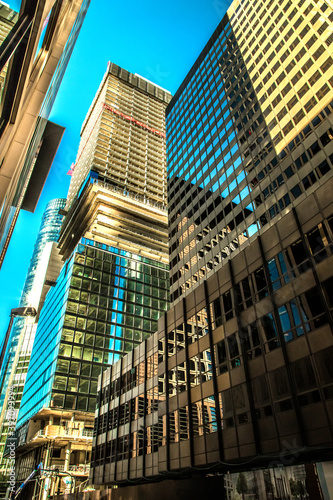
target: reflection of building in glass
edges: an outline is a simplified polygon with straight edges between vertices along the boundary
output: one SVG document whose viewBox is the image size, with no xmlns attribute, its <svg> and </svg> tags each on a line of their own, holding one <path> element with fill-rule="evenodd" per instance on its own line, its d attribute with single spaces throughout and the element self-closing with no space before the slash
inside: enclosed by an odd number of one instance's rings
<svg viewBox="0 0 333 500">
<path fill-rule="evenodd" d="M 98 411 L 96 415 L 91 480 L 96 485 L 142 482 L 207 473 L 236 473 L 234 479 L 227 481 L 230 498 L 289 498 L 295 480 L 308 485 L 310 476 L 317 478 L 313 462 L 331 459 L 332 454 L 333 332 L 332 273 L 333 211 L 332 196 L 333 140 L 330 68 L 333 62 L 331 55 L 333 19 L 327 1 L 319 7 L 287 0 L 273 1 L 268 3 L 234 2 L 209 41 L 167 109 L 168 193 L 172 307 L 159 321 L 158 330 L 151 338 L 105 372 L 100 379 Z M 123 382 L 157 352 L 158 358 L 157 374 L 148 376 L 129 387 Z M 289 458 L 296 465 L 305 464 L 306 480 L 282 467 Z M 124 405 L 131 409 L 121 425 L 107 416 Z M 141 397 L 141 411 L 131 402 Z M 151 395 L 156 409 L 151 411 Z M 281 467 L 270 469 L 277 462 Z"/>
<path fill-rule="evenodd" d="M 236 468 L 239 460 L 251 460 L 252 466 L 260 466 L 281 458 L 280 441 L 292 443 L 292 448 L 297 448 L 297 462 L 310 461 L 316 458 L 319 448 L 321 461 L 330 454 L 331 446 L 329 435 L 331 423 L 326 412 L 330 405 L 333 382 L 329 368 L 332 361 L 331 330 L 331 295 L 332 287 L 331 266 L 332 216 L 320 221 L 313 195 L 299 205 L 297 212 L 305 214 L 300 228 L 291 212 L 273 227 L 269 228 L 256 242 L 232 258 L 232 265 L 223 267 L 184 299 L 183 303 L 172 308 L 159 322 L 158 332 L 103 374 L 96 425 L 96 443 L 93 458 L 93 483 L 108 484 L 169 472 L 194 470 L 208 464 Z M 158 365 L 155 371 L 127 383 L 133 373 L 143 373 L 145 364 L 156 358 L 157 353 Z M 107 422 L 106 417 L 112 411 L 115 415 L 118 407 L 124 409 L 126 417 L 121 425 L 116 418 Z M 320 193 L 321 206 L 330 205 L 330 187 L 323 186 Z M 317 251 L 312 245 L 312 234 L 316 234 Z M 320 268 L 319 287 L 314 282 Z M 277 242 L 275 248 L 270 248 L 273 240 Z M 108 433 L 106 443 L 101 438 Z"/>
<path fill-rule="evenodd" d="M 43 0 L 37 3 L 32 0 L 23 1 L 19 16 L 15 18 L 16 23 L 3 43 L 2 48 L 11 41 L 10 49 L 2 54 L 1 62 L 8 62 L 8 67 L 1 97 L 0 154 L 0 267 L 4 259 L 20 210 L 34 211 L 38 199 L 53 160 L 60 137 L 52 137 L 52 127 L 47 120 L 88 8 L 90 0 L 75 0 L 69 3 Z"/>
<path fill-rule="evenodd" d="M 177 225 L 178 237 L 177 248 L 181 248 L 177 254 L 174 263 L 179 262 L 184 262 L 185 264 L 179 267 L 172 277 L 171 284 L 176 282 L 179 278 L 182 282 L 181 287 L 181 294 L 185 294 L 185 292 L 206 276 L 207 272 L 212 270 L 226 259 L 242 244 L 246 241 L 248 237 L 245 232 L 232 240 L 228 242 L 225 238 L 231 233 L 234 226 L 232 223 L 225 227 L 220 227 L 218 233 L 212 236 L 210 226 L 202 227 L 200 222 L 200 218 L 193 220 L 189 223 L 188 217 L 183 215 Z M 219 251 L 215 252 L 213 260 L 206 265 L 202 267 L 204 257 L 215 247 L 216 247 L 222 239 L 227 246 L 219 247 Z M 208 200 L 212 194 L 209 190 L 206 195 Z M 199 269 L 199 272 L 189 272 L 195 269 Z M 205 243 L 203 247 L 201 243 L 205 238 Z M 186 275 L 186 281 L 180 279 Z M 223 198 L 219 198 L 219 203 L 222 203 Z M 248 209 L 245 209 L 245 213 L 249 215 Z"/>
<path fill-rule="evenodd" d="M 55 418 L 62 414 L 67 423 L 67 415 L 74 422 L 81 422 L 87 430 L 91 429 L 95 409 L 98 377 L 107 366 L 112 365 L 157 330 L 157 320 L 167 310 L 169 297 L 167 217 L 165 203 L 166 190 L 165 109 L 171 97 L 169 93 L 138 76 L 132 74 L 110 63 L 108 69 L 82 127 L 81 138 L 76 164 L 71 169 L 72 176 L 66 213 L 59 240 L 60 251 L 67 260 L 55 285 L 47 296 L 40 317 L 17 425 L 22 438 L 17 453 L 30 463 L 37 459 L 38 450 L 27 442 L 41 430 L 45 418 L 49 419 L 50 435 Z M 91 437 L 86 446 L 82 464 L 90 461 Z M 65 455 L 65 443 L 55 439 L 54 446 L 61 448 L 61 461 Z M 49 456 L 43 459 L 50 466 L 57 466 L 60 462 Z M 70 455 L 72 461 L 78 444 L 72 441 Z M 54 483 L 47 486 L 51 493 L 58 487 Z M 71 462 L 62 462 L 67 472 Z M 138 376 L 144 379 L 145 373 L 139 371 Z M 139 397 L 136 403 L 139 410 L 141 401 Z M 20 479 L 27 477 L 21 472 Z"/>
<path fill-rule="evenodd" d="M 18 427 L 44 407 L 93 412 L 95 408 L 98 376 L 106 366 L 112 364 L 156 330 L 158 317 L 167 309 L 167 269 L 165 265 L 118 249 L 105 246 L 83 238 L 84 243 L 79 244 L 72 257 L 63 268 L 56 284 L 48 294 L 40 316 L 36 338 L 19 415 Z"/>
<path fill-rule="evenodd" d="M 332 66 L 331 21 L 329 4 L 298 9 L 294 1 L 277 6 L 274 2 L 268 7 L 240 3 L 238 9 L 232 6 L 180 87 L 167 111 L 168 152 L 168 190 L 170 226 L 171 297 L 174 301 L 227 261 L 229 253 L 235 251 L 274 219 L 278 218 L 320 179 L 327 175 L 331 167 L 330 161 L 332 133 L 327 116 L 331 114 L 332 81 L 328 76 Z"/>
<path fill-rule="evenodd" d="M 21 297 L 19 306 L 33 306 L 37 311 L 41 309 L 47 291 L 52 283 L 51 279 L 56 280 L 60 267 L 60 258 L 58 257 L 55 243 L 58 238 L 63 216 L 59 214 L 59 210 L 65 207 L 66 199 L 56 199 L 49 202 L 45 209 L 33 252 Z M 37 318 L 27 318 L 17 318 L 14 323 L 1 374 L 0 421 L 1 435 L 0 456 L 2 461 L 2 455 L 6 442 L 9 411 L 13 420 L 16 420 L 25 382 L 36 329 Z M 1 462 L 1 471 L 5 473 L 9 465 L 7 459 Z M 7 406 L 10 395 L 11 406 L 10 411 Z M 14 414 L 12 406 L 13 401 L 15 405 Z"/>
</svg>

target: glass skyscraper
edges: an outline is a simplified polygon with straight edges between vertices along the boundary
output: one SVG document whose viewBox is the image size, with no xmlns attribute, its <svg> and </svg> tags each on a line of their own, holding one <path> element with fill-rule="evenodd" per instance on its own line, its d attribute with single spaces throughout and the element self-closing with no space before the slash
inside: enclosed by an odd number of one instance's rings
<svg viewBox="0 0 333 500">
<path fill-rule="evenodd" d="M 72 176 L 64 219 L 59 239 L 59 248 L 65 262 L 56 284 L 48 294 L 40 316 L 17 424 L 19 440 L 16 454 L 20 455 L 20 445 L 31 441 L 31 436 L 37 434 L 44 444 L 61 423 L 69 429 L 76 425 L 81 431 L 78 436 L 85 441 L 85 453 L 79 456 L 81 449 L 70 430 L 66 434 L 67 444 L 58 433 L 52 444 L 61 458 L 68 457 L 61 465 L 69 471 L 79 459 L 86 475 L 90 456 L 98 377 L 102 371 L 120 359 L 156 330 L 159 317 L 167 310 L 169 299 L 167 217 L 166 206 L 166 176 L 165 109 L 171 98 L 171 94 L 134 74 L 110 63 L 81 130 L 81 140 L 76 162 L 69 171 Z M 26 471 L 37 459 L 37 451 L 32 444 L 30 450 L 22 456 L 22 480 Z M 48 466 L 58 464 L 57 460 L 44 457 Z M 49 424 L 42 430 L 45 420 Z"/>
<path fill-rule="evenodd" d="M 40 317 L 18 421 L 18 427 L 44 407 L 48 408 L 94 412 L 96 403 L 97 379 L 104 369 L 118 360 L 156 330 L 158 318 L 166 311 L 168 303 L 168 269 L 166 265 L 114 248 L 106 247 L 87 239 L 83 239 L 70 259 L 63 268 L 56 285 L 48 294 Z"/>
<path fill-rule="evenodd" d="M 272 224 L 312 191 L 317 181 L 324 183 L 332 168 L 332 131 L 330 117 L 332 110 L 332 48 L 331 39 L 332 13 L 328 3 L 317 4 L 290 2 L 249 2 L 233 4 L 180 87 L 167 111 L 168 184 L 171 281 L 171 299 L 175 300 L 215 271 L 240 247 L 249 243 L 249 239 L 259 231 Z"/>
<path fill-rule="evenodd" d="M 215 498 L 234 499 L 246 494 L 260 499 L 291 497 L 295 478 L 301 478 L 303 488 L 314 486 L 310 496 L 320 495 L 319 470 L 330 481 L 333 440 L 332 402 L 333 392 L 333 301 L 332 247 L 333 237 L 333 166 L 332 37 L 333 17 L 330 2 L 235 0 L 230 7 L 167 108 L 168 202 L 169 222 L 171 307 L 158 324 L 158 331 L 147 341 L 106 371 L 100 379 L 93 448 L 91 482 L 99 486 L 151 482 L 148 489 L 158 497 L 166 486 L 156 480 L 201 476 L 209 484 L 208 476 L 225 474 L 225 480 Z M 201 498 L 194 488 L 188 496 Z M 285 465 L 300 465 L 294 471 Z"/>
<path fill-rule="evenodd" d="M 0 417 L 1 439 L 0 455 L 1 459 L 6 442 L 7 434 L 7 417 L 9 392 L 11 392 L 11 402 L 15 401 L 15 416 L 11 410 L 11 417 L 16 420 L 26 378 L 36 329 L 36 318 L 17 318 L 14 322 L 0 377 L 1 388 L 0 403 Z M 19 305 L 33 307 L 38 311 L 45 294 L 45 279 L 53 248 L 53 243 L 57 241 L 63 218 L 58 212 L 65 207 L 66 199 L 54 199 L 46 205 L 34 248 Z M 1 470 L 6 472 L 6 459 L 1 465 Z"/>
<path fill-rule="evenodd" d="M 21 209 L 34 211 L 34 206 L 27 206 L 27 198 L 32 197 L 37 200 L 44 184 L 41 180 L 45 180 L 53 160 L 52 155 L 42 159 L 43 166 L 39 162 L 39 154 L 43 149 L 49 116 L 91 0 L 75 0 L 70 6 L 67 2 L 59 6 L 55 0 L 50 3 L 44 1 L 37 5 L 29 1 L 22 5 L 20 22 L 26 19 L 28 42 L 22 38 L 16 46 L 13 55 L 8 49 L 6 57 L 12 56 L 6 75 L 6 84 L 4 88 L 0 135 L 4 154 L 1 158 L 2 166 L 0 176 L 3 187 L 0 197 L 0 268 L 4 259 Z M 34 82 L 38 73 L 39 85 L 38 89 L 26 83 L 32 79 Z M 55 51 L 57 44 L 63 48 L 60 52 Z M 48 140 L 57 141 L 56 135 Z M 27 64 L 22 66 L 22 60 L 26 60 Z M 13 26 L 11 36 L 17 27 Z"/>
</svg>

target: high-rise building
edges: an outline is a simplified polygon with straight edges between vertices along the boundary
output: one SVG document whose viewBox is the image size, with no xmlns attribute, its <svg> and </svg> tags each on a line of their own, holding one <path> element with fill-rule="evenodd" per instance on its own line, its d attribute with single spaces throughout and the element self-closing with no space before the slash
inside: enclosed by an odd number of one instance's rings
<svg viewBox="0 0 333 500">
<path fill-rule="evenodd" d="M 40 452 L 40 446 L 56 435 L 52 443 L 54 454 L 42 459 L 45 466 L 61 466 L 63 470 L 75 474 L 78 482 L 88 478 L 98 377 L 107 366 L 111 365 L 156 331 L 158 318 L 167 310 L 169 297 L 166 192 L 165 110 L 172 95 L 142 78 L 132 74 L 113 64 L 109 64 L 108 69 L 82 127 L 81 138 L 76 164 L 71 169 L 72 176 L 64 221 L 59 240 L 60 251 L 67 260 L 55 285 L 47 296 L 40 317 L 18 419 L 19 437 L 17 454 L 20 458 L 22 480 L 28 475 Z M 58 485 L 54 480 L 45 485 L 52 493 Z M 66 491 L 64 484 L 60 484 L 61 490 Z"/>
<path fill-rule="evenodd" d="M 166 204 L 165 139 L 165 106 L 171 98 L 170 93 L 146 80 L 138 75 L 134 75 L 110 62 L 104 77 L 82 127 L 81 134 L 81 141 L 68 195 L 68 207 L 77 195 L 80 187 L 91 169 L 98 173 L 100 178 L 117 187 L 129 196 L 137 196 L 138 201 L 155 203 L 164 208 Z"/>
<path fill-rule="evenodd" d="M 168 187 L 170 226 L 171 299 L 176 300 L 211 274 L 238 248 L 249 243 L 249 238 L 281 217 L 284 209 L 298 203 L 315 183 L 328 173 L 332 166 L 330 156 L 331 125 L 328 117 L 331 113 L 330 103 L 332 98 L 332 54 L 331 35 L 332 15 L 328 3 L 297 9 L 297 2 L 271 3 L 269 7 L 262 4 L 257 12 L 258 5 L 251 2 L 246 6 L 234 3 L 178 91 L 167 112 L 168 148 Z M 312 147 L 311 141 L 314 137 L 321 140 Z M 318 154 L 324 147 L 327 155 Z"/>
<path fill-rule="evenodd" d="M 332 458 L 332 397 L 333 327 L 332 314 L 333 168 L 332 35 L 333 17 L 329 2 L 318 4 L 288 0 L 264 2 L 236 0 L 232 4 L 167 108 L 168 195 L 170 254 L 171 309 L 160 319 L 157 333 L 105 372 L 100 380 L 91 479 L 95 485 L 127 484 L 200 475 L 230 473 L 224 483 L 228 499 L 248 492 L 263 500 L 272 495 L 288 497 L 299 473 L 282 466 L 301 464 L 303 486 L 318 488 L 314 462 L 324 462 Z M 155 487 L 156 497 L 164 491 L 163 484 Z M 321 465 L 318 470 L 327 472 L 329 464 Z M 193 490 L 192 499 L 201 497 Z M 281 464 L 280 470 L 269 468 Z"/>
<path fill-rule="evenodd" d="M 2 458 L 8 432 L 8 416 L 10 412 L 11 425 L 16 421 L 28 369 L 39 313 L 45 298 L 46 293 L 55 282 L 61 267 L 61 260 L 56 249 L 56 245 L 63 217 L 58 211 L 65 207 L 66 199 L 54 199 L 47 204 L 41 222 L 21 297 L 20 306 L 34 307 L 37 312 L 37 317 L 29 318 L 17 318 L 14 323 L 0 376 L 0 424 L 1 434 L 0 457 L 0 473 L 6 475 L 9 467 L 8 460 Z"/>
<path fill-rule="evenodd" d="M 139 76 L 132 74 L 110 62 L 108 68 L 82 127 L 80 143 L 76 163 L 69 172 L 72 176 L 69 189 L 67 206 L 68 214 L 65 219 L 60 238 L 60 247 L 65 258 L 69 257 L 82 235 L 108 245 L 114 246 L 158 260 L 166 262 L 165 255 L 167 251 L 166 183 L 165 108 L 171 97 L 169 93 Z"/>
<path fill-rule="evenodd" d="M 60 137 L 49 130 L 48 117 L 88 8 L 90 0 L 81 0 L 58 2 L 54 0 L 50 2 L 42 1 L 37 3 L 33 0 L 28 0 L 22 3 L 19 16 L 13 19 L 14 24 L 0 47 L 0 70 L 7 67 L 1 98 L 0 141 L 0 266 L 2 265 L 20 210 L 34 211 L 38 199 L 51 165 Z M 45 158 L 45 150 L 49 154 Z"/>
</svg>

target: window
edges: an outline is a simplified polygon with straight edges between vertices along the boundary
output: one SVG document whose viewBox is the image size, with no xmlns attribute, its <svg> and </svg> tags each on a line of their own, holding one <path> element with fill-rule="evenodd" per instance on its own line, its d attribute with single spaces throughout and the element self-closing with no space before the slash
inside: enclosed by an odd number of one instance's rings
<svg viewBox="0 0 333 500">
<path fill-rule="evenodd" d="M 260 321 L 266 341 L 266 349 L 267 351 L 271 351 L 279 347 L 279 343 L 276 325 L 272 313 L 269 313 L 261 318 Z"/>
<path fill-rule="evenodd" d="M 216 346 L 215 349 L 217 361 L 217 375 L 219 375 L 228 371 L 227 360 L 227 356 L 225 340 L 221 340 Z"/>
<path fill-rule="evenodd" d="M 309 269 L 310 265 L 304 248 L 301 239 L 299 239 L 289 247 L 288 252 L 289 256 L 291 256 L 296 268 L 301 275 L 304 272 Z"/>
<path fill-rule="evenodd" d="M 246 330 L 245 327 L 240 333 L 241 337 L 241 341 L 243 341 L 245 345 L 246 350 L 248 359 L 254 359 L 262 354 L 262 349 L 260 345 L 260 340 L 258 328 L 255 322 L 249 325 Z"/>
<path fill-rule="evenodd" d="M 325 312 L 325 308 L 322 301 L 321 297 L 317 289 L 314 288 L 304 293 L 306 299 L 307 307 L 310 312 L 312 319 L 310 323 L 312 327 L 311 329 L 319 327 L 327 323 L 327 318 Z"/>
<path fill-rule="evenodd" d="M 241 362 L 238 344 L 237 338 L 236 334 L 232 334 L 227 337 L 228 351 L 229 349 L 229 355 L 231 362 L 231 366 L 234 367 L 240 366 Z"/>
<path fill-rule="evenodd" d="M 234 316 L 233 305 L 232 300 L 231 291 L 229 290 L 222 295 L 222 299 L 224 311 L 225 321 L 229 320 L 230 319 Z"/>
<path fill-rule="evenodd" d="M 311 231 L 306 234 L 306 237 L 309 243 L 310 249 L 311 247 L 311 252 L 314 257 L 315 262 L 319 262 L 327 257 L 327 253 L 326 248 L 328 245 L 329 238 L 326 230 L 324 225 L 322 223 Z"/>
<path fill-rule="evenodd" d="M 268 417 L 272 415 L 272 410 L 270 394 L 268 381 L 267 379 L 267 375 L 261 375 L 263 376 L 253 379 L 251 383 L 253 392 L 254 402 L 257 417 Z"/>
<path fill-rule="evenodd" d="M 268 295 L 266 279 L 263 266 L 254 272 L 254 276 L 256 285 L 257 293 L 257 300 L 260 300 Z"/>
</svg>

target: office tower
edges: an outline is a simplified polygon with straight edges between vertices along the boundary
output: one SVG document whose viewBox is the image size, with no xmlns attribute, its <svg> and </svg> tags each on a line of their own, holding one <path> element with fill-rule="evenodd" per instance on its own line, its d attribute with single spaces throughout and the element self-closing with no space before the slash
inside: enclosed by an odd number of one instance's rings
<svg viewBox="0 0 333 500">
<path fill-rule="evenodd" d="M 97 485 L 123 484 L 151 480 L 229 472 L 224 484 L 229 496 L 250 493 L 260 498 L 291 495 L 291 486 L 300 474 L 284 466 L 300 464 L 306 472 L 307 486 L 320 484 L 314 470 L 329 471 L 332 452 L 332 328 L 332 259 L 333 115 L 331 67 L 333 18 L 328 2 L 314 5 L 306 1 L 273 1 L 268 2 L 234 1 L 167 108 L 168 196 L 169 221 L 171 308 L 160 321 L 157 333 L 104 373 L 99 384 L 99 409 L 96 417 L 91 482 Z M 165 485 L 153 490 L 162 497 Z M 279 471 L 269 468 L 277 464 L 281 466 Z M 191 497 L 199 498 L 194 489 Z"/>
<path fill-rule="evenodd" d="M 81 140 L 68 194 L 68 207 L 77 194 L 80 186 L 90 170 L 99 173 L 100 178 L 107 181 L 130 196 L 136 196 L 139 201 L 155 203 L 165 207 L 166 203 L 165 142 L 165 107 L 163 103 L 167 103 L 171 97 L 169 93 L 139 76 L 132 74 L 112 63 L 108 63 L 108 68 L 81 130 Z"/>
<path fill-rule="evenodd" d="M 0 376 L 1 389 L 0 402 L 0 418 L 1 438 L 0 457 L 1 463 L 0 470 L 2 474 L 8 473 L 8 461 L 1 459 L 6 442 L 9 410 L 8 405 L 10 399 L 11 420 L 16 420 L 22 395 L 36 329 L 38 317 L 28 318 L 19 318 L 15 320 Z M 32 306 L 38 311 L 40 310 L 47 291 L 57 279 L 57 275 L 60 270 L 61 259 L 57 255 L 56 242 L 58 238 L 63 216 L 59 214 L 59 210 L 65 207 L 66 199 L 54 199 L 47 204 L 43 215 L 26 278 L 19 306 Z M 12 412 L 14 405 L 16 409 Z"/>
<path fill-rule="evenodd" d="M 0 266 L 2 265 L 20 210 L 34 211 L 38 199 L 53 160 L 59 136 L 49 129 L 48 118 L 87 10 L 91 0 L 81 0 L 58 2 L 53 0 L 52 2 L 28 0 L 23 2 L 17 21 L 0 47 L 0 71 L 8 64 L 4 87 L 1 98 L 0 143 L 0 161 L 1 165 L 0 182 Z M 41 156 L 50 148 L 48 162 Z"/>
<path fill-rule="evenodd" d="M 332 17 L 328 4 L 324 2 L 321 7 L 309 5 L 299 10 L 295 2 L 278 5 L 274 2 L 266 9 L 263 3 L 258 14 L 254 12 L 258 5 L 249 4 L 246 9 L 241 5 L 225 19 L 226 25 L 218 29 L 209 41 L 210 47 L 202 53 L 176 95 L 167 113 L 168 147 L 168 187 L 170 226 L 171 299 L 175 300 L 212 273 L 226 259 L 260 229 L 275 222 L 285 208 L 293 206 L 299 198 L 330 170 L 330 161 L 317 154 L 331 139 L 330 124 L 326 117 L 332 112 L 328 106 L 332 95 L 332 59 L 331 30 Z M 300 143 L 307 145 L 313 129 L 320 141 L 304 154 L 295 155 L 301 148 Z"/>
<path fill-rule="evenodd" d="M 49 442 L 49 437 L 57 435 L 52 444 L 54 449 L 53 456 L 41 458 L 45 466 L 60 466 L 75 475 L 77 483 L 88 478 L 98 377 L 101 372 L 139 344 L 156 330 L 158 318 L 168 309 L 168 259 L 166 197 L 165 109 L 171 98 L 170 94 L 141 77 L 132 74 L 110 63 L 82 128 L 80 144 L 76 163 L 73 167 L 66 213 L 59 240 L 60 251 L 67 260 L 55 285 L 47 296 L 40 316 L 17 425 L 19 438 L 17 453 L 22 467 L 20 478 L 33 466 L 39 452 L 33 445 L 25 447 L 38 432 L 38 444 Z M 52 480 L 45 486 L 52 493 L 58 486 L 57 480 Z M 22 455 L 19 448 L 24 445 Z"/>
<path fill-rule="evenodd" d="M 139 76 L 132 74 L 110 62 L 103 79 L 82 127 L 80 143 L 76 163 L 69 172 L 72 176 L 68 194 L 67 213 L 60 237 L 60 247 L 65 258 L 69 257 L 74 248 L 83 234 L 97 241 L 137 253 L 163 261 L 167 246 L 166 230 L 167 224 L 166 211 L 165 128 L 165 108 L 171 97 L 169 93 Z"/>
</svg>

